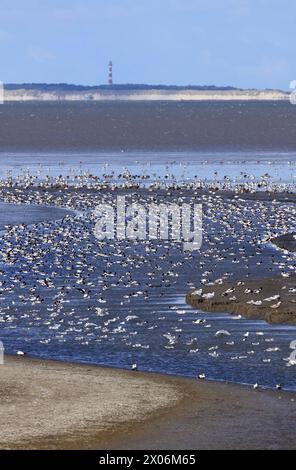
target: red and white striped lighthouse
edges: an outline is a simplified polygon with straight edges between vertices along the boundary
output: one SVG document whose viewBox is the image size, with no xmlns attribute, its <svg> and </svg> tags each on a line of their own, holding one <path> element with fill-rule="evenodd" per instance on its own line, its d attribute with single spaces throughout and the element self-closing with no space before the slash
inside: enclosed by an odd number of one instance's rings
<svg viewBox="0 0 296 470">
<path fill-rule="evenodd" d="M 113 64 L 111 60 L 109 63 L 108 79 L 108 84 L 111 85 L 113 84 Z"/>
</svg>

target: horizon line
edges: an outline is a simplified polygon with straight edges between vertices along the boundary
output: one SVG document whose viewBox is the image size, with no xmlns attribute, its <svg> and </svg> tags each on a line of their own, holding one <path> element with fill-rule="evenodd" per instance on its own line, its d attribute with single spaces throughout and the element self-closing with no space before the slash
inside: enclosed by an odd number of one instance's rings
<svg viewBox="0 0 296 470">
<path fill-rule="evenodd" d="M 107 83 L 92 85 L 87 85 L 64 82 L 15 82 L 5 83 L 2 81 L 4 88 L 21 87 L 67 87 L 85 89 L 114 89 L 122 87 L 123 88 L 147 88 L 154 89 L 152 88 L 165 89 L 189 89 L 202 90 L 206 89 L 236 91 L 255 91 L 253 90 L 262 91 L 276 91 L 287 92 L 288 90 L 277 88 L 256 88 L 252 87 L 248 88 L 237 87 L 232 85 L 215 85 L 213 84 L 207 85 L 187 84 L 189 85 L 166 84 L 157 83 L 153 84 L 147 83 L 132 83 L 128 82 L 124 83 L 120 83 L 106 84 Z"/>
</svg>

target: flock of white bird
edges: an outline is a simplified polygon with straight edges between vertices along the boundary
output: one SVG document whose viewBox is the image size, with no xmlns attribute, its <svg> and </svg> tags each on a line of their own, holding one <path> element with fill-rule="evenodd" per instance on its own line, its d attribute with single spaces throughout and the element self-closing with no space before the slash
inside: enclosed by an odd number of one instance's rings
<svg viewBox="0 0 296 470">
<path fill-rule="evenodd" d="M 1 330 L 9 335 L 16 331 L 23 336 L 23 342 L 37 341 L 41 347 L 53 351 L 56 344 L 67 344 L 69 348 L 87 348 L 88 357 L 95 353 L 98 347 L 104 348 L 111 364 L 116 362 L 116 352 L 123 352 L 133 371 L 141 367 L 141 357 L 158 356 L 161 362 L 162 351 L 182 353 L 184 357 L 195 357 L 196 375 L 202 380 L 207 373 L 199 368 L 199 354 L 207 355 L 214 362 L 227 351 L 227 360 L 236 361 L 251 360 L 259 346 L 263 352 L 261 362 L 267 364 L 288 358 L 280 357 L 281 349 L 272 345 L 275 339 L 261 331 L 236 334 L 225 328 L 216 329 L 208 317 L 175 302 L 176 297 L 184 296 L 189 289 L 236 278 L 255 278 L 280 274 L 288 278 L 295 272 L 295 256 L 290 252 L 272 250 L 265 245 L 272 237 L 295 230 L 296 210 L 293 205 L 286 203 L 244 200 L 241 192 L 229 199 L 210 191 L 200 192 L 200 183 L 194 188 L 192 182 L 178 186 L 175 181 L 170 188 L 162 185 L 131 192 L 132 181 L 121 183 L 119 191 L 127 191 L 129 200 L 146 205 L 152 202 L 202 203 L 204 216 L 203 229 L 203 245 L 200 252 L 184 252 L 182 243 L 157 240 L 131 241 L 108 240 L 98 241 L 93 234 L 95 220 L 93 210 L 100 203 L 115 203 L 116 192 L 111 184 L 94 187 L 93 180 L 85 178 L 71 186 L 64 177 L 54 181 L 37 182 L 31 179 L 7 186 L 7 180 L 0 188 L 0 199 L 14 203 L 30 203 L 71 208 L 77 211 L 77 216 L 66 216 L 63 220 L 44 222 L 30 226 L 22 225 L 7 227 L 0 240 L 0 293 L 1 305 L 0 318 Z M 276 295 L 271 299 L 276 310 L 278 302 Z M 25 351 L 17 350 L 21 356 Z M 292 366 L 288 359 L 285 364 Z"/>
</svg>

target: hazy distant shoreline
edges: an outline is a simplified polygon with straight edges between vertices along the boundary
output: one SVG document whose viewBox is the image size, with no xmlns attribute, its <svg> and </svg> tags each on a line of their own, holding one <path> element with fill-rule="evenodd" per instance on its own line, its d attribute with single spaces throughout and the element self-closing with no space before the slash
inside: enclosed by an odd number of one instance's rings
<svg viewBox="0 0 296 470">
<path fill-rule="evenodd" d="M 10 102 L 17 101 L 220 101 L 285 101 L 289 100 L 289 93 L 281 90 L 244 90 L 227 87 L 222 88 L 210 87 L 172 87 L 134 86 L 113 86 L 89 87 L 65 85 L 36 85 L 8 85 L 4 87 L 4 101 Z"/>
</svg>

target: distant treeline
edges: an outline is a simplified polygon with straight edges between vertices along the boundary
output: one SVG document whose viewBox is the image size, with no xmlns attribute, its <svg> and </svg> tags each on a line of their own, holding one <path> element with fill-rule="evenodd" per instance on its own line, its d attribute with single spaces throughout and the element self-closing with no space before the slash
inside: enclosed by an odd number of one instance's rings
<svg viewBox="0 0 296 470">
<path fill-rule="evenodd" d="M 108 85 L 90 86 L 76 85 L 63 83 L 57 84 L 47 84 L 43 83 L 39 84 L 31 83 L 26 83 L 24 84 L 5 84 L 4 86 L 6 90 L 31 90 L 49 92 L 71 92 L 80 91 L 93 92 L 101 90 L 116 90 L 120 91 L 139 90 L 166 90 L 170 91 L 174 90 L 178 91 L 187 90 L 202 90 L 200 91 L 215 90 L 233 91 L 239 89 L 231 86 L 219 87 L 212 85 L 208 86 L 190 85 L 186 86 L 164 85 L 129 84 L 120 84 Z"/>
</svg>

